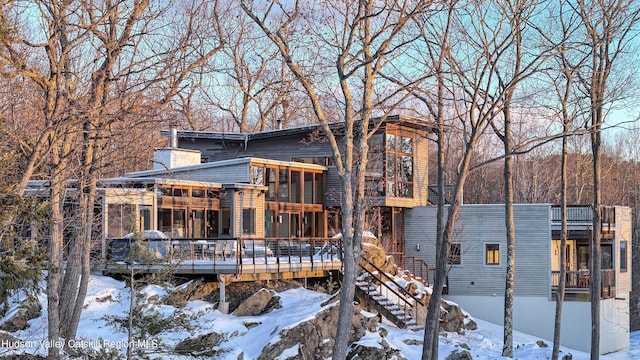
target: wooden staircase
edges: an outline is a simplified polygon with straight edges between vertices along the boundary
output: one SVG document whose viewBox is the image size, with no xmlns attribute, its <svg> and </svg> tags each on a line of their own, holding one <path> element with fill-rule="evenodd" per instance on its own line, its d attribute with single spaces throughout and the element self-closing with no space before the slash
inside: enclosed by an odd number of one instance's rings
<svg viewBox="0 0 640 360">
<path fill-rule="evenodd" d="M 422 330 L 424 327 L 415 321 L 417 306 L 424 305 L 423 301 L 407 291 L 391 277 L 364 259 L 369 268 L 374 268 L 374 271 L 369 271 L 361 262 L 360 266 L 364 272 L 357 279 L 355 296 L 365 307 L 369 311 L 376 312 L 400 328 L 407 328 L 415 331 Z"/>
</svg>

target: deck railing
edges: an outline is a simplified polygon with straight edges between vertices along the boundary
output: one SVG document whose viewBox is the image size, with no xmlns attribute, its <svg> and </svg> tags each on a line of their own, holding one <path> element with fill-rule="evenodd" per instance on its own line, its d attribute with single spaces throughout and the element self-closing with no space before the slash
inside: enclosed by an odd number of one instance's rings
<svg viewBox="0 0 640 360">
<path fill-rule="evenodd" d="M 581 270 L 579 271 L 566 271 L 566 278 L 565 289 L 567 293 L 576 292 L 586 292 L 590 287 L 591 276 L 589 270 Z M 609 298 L 615 296 L 615 270 L 611 269 L 603 269 L 601 272 L 601 298 Z M 559 286 L 560 275 L 560 271 L 551 271 L 551 285 L 554 290 Z"/>
<path fill-rule="evenodd" d="M 251 267 L 275 264 L 279 271 L 280 264 L 310 263 L 312 269 L 317 268 L 323 268 L 323 264 L 329 262 L 342 263 L 342 244 L 341 239 L 322 238 L 308 238 L 294 239 L 290 238 L 262 239 L 229 238 L 227 239 L 154 239 L 140 240 L 140 242 L 151 254 L 155 254 L 151 260 L 146 259 L 146 263 L 152 262 L 158 264 L 177 264 L 181 266 L 198 265 L 210 265 L 214 268 L 219 265 L 227 266 L 234 265 L 239 271 L 252 269 Z M 108 264 L 141 262 L 132 258 L 130 254 L 132 239 L 113 239 L 108 242 L 106 258 Z"/>
<path fill-rule="evenodd" d="M 593 210 L 591 205 L 573 205 L 566 208 L 567 223 L 588 223 L 592 222 L 593 216 Z M 601 222 L 603 227 L 615 225 L 615 208 L 608 206 L 602 206 L 600 212 Z M 552 206 L 552 214 L 551 218 L 552 222 L 560 222 L 562 213 L 560 206 Z"/>
</svg>

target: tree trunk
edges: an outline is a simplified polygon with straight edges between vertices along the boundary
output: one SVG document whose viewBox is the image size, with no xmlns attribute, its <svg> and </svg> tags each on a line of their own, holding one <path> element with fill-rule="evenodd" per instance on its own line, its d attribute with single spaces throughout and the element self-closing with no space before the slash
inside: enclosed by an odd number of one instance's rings
<svg viewBox="0 0 640 360">
<path fill-rule="evenodd" d="M 505 124 L 503 143 L 506 156 L 504 162 L 504 190 L 505 212 L 505 219 L 507 250 L 504 304 L 504 321 L 503 344 L 502 356 L 509 357 L 513 357 L 513 309 L 514 297 L 515 275 L 515 230 L 513 208 L 513 160 L 511 154 L 511 123 L 510 104 L 506 103 L 503 111 Z"/>
</svg>

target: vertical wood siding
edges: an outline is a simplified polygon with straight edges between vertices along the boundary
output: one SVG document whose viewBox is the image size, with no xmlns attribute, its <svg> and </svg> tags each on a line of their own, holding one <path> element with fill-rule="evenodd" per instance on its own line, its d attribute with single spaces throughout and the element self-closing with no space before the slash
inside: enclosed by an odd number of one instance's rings
<svg viewBox="0 0 640 360">
<path fill-rule="evenodd" d="M 615 207 L 615 237 L 613 255 L 615 260 L 616 278 L 616 294 L 622 294 L 629 293 L 631 289 L 632 261 L 632 224 L 631 209 L 627 207 Z M 627 262 L 627 272 L 620 272 L 620 241 L 627 241 Z"/>
</svg>

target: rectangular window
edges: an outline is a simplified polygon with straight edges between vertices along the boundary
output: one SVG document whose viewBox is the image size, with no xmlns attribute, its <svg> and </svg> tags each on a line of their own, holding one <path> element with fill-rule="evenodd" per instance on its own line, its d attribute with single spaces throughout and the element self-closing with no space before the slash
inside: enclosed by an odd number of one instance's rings
<svg viewBox="0 0 640 360">
<path fill-rule="evenodd" d="M 448 259 L 448 264 L 453 265 L 460 265 L 461 263 L 461 244 L 459 243 L 454 243 L 450 244 L 450 253 Z"/>
<path fill-rule="evenodd" d="M 227 236 L 231 235 L 231 209 L 227 207 L 221 209 L 221 222 L 222 234 L 220 235 L 226 235 Z"/>
<path fill-rule="evenodd" d="M 289 173 L 288 169 L 280 169 L 278 176 L 278 197 L 279 201 L 285 202 L 289 202 Z"/>
<path fill-rule="evenodd" d="M 620 266 L 620 272 L 627 272 L 627 242 L 625 241 L 621 241 L 620 244 L 620 262 L 619 260 Z"/>
<path fill-rule="evenodd" d="M 276 237 L 276 230 L 275 221 L 276 223 L 275 211 L 273 210 L 265 210 L 265 237 Z"/>
<path fill-rule="evenodd" d="M 499 265 L 500 263 L 500 245 L 498 244 L 485 244 L 485 265 Z"/>
<path fill-rule="evenodd" d="M 265 183 L 264 168 L 260 166 L 251 166 L 251 184 L 258 185 L 264 185 Z"/>
<path fill-rule="evenodd" d="M 192 189 L 192 197 L 197 198 L 204 198 L 205 194 L 204 190 L 202 189 Z"/>
<path fill-rule="evenodd" d="M 409 198 L 413 197 L 413 183 L 414 169 L 413 162 L 414 158 L 413 151 L 414 143 L 412 135 L 405 132 L 396 134 L 388 132 L 386 138 L 386 157 L 384 157 L 386 164 L 384 168 L 386 172 L 386 191 L 384 195 L 388 196 Z"/>
<path fill-rule="evenodd" d="M 251 234 L 251 235 L 256 233 L 255 224 L 256 226 L 256 208 L 246 208 L 242 210 L 242 218 L 243 234 Z"/>
<path fill-rule="evenodd" d="M 265 182 L 268 187 L 266 199 L 268 201 L 275 201 L 276 199 L 276 169 L 272 168 L 268 168 L 267 167 L 265 176 L 266 174 Z"/>
</svg>

